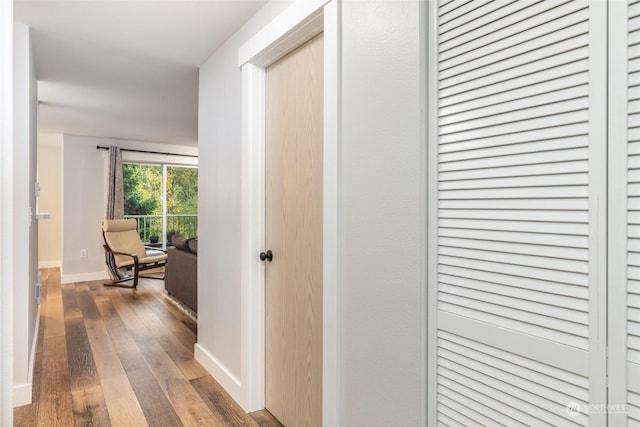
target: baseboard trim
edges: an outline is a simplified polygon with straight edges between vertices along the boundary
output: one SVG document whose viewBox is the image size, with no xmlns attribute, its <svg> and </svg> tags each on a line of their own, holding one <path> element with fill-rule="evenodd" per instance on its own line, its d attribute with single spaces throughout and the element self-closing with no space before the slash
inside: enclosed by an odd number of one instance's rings
<svg viewBox="0 0 640 427">
<path fill-rule="evenodd" d="M 208 351 L 198 344 L 196 343 L 194 347 L 194 354 L 195 360 L 199 362 L 231 396 L 239 405 L 245 409 L 244 395 L 240 381 L 233 375 L 213 356 Z"/>
<path fill-rule="evenodd" d="M 27 383 L 13 386 L 13 407 L 17 407 L 27 405 L 32 403 L 33 383 L 33 378 L 35 366 L 36 351 L 38 343 L 38 339 L 40 323 L 40 306 L 38 306 L 33 340 L 32 341 L 28 371 L 28 376 Z"/>
<path fill-rule="evenodd" d="M 109 280 L 108 275 L 103 271 L 95 272 L 75 274 L 63 274 L 61 278 L 61 283 L 63 284 L 81 282 L 87 281 L 104 280 Z"/>
<path fill-rule="evenodd" d="M 59 260 L 50 260 L 46 261 L 39 261 L 38 264 L 38 268 L 42 269 L 45 268 L 60 268 L 61 266 L 61 261 Z"/>
<path fill-rule="evenodd" d="M 32 382 L 27 383 L 18 385 L 14 385 L 13 390 L 13 406 L 14 408 L 22 406 L 32 404 Z"/>
</svg>

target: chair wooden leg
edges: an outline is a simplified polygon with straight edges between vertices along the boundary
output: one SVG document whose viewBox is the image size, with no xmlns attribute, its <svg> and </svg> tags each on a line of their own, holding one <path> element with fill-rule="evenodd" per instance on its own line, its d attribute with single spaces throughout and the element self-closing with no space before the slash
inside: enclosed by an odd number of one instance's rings
<svg viewBox="0 0 640 427">
<path fill-rule="evenodd" d="M 136 258 L 135 260 L 134 267 L 134 273 L 133 277 L 129 276 L 119 280 L 103 284 L 106 286 L 110 286 L 127 288 L 131 288 L 133 289 L 137 288 L 139 277 L 139 266 Z M 132 280 L 134 280 L 130 286 L 121 284 L 121 283 L 126 282 Z"/>
<path fill-rule="evenodd" d="M 127 282 L 135 279 L 136 278 L 128 276 L 130 277 L 126 277 L 119 280 L 113 281 L 110 283 L 104 283 L 104 286 L 118 287 L 127 288 L 135 288 L 137 284 L 133 285 L 126 285 L 121 283 Z"/>
<path fill-rule="evenodd" d="M 160 267 L 164 267 L 166 264 L 142 264 L 142 266 L 139 264 L 137 258 L 134 258 L 133 272 L 133 276 L 128 275 L 118 280 L 114 280 L 110 283 L 104 283 L 105 286 L 112 286 L 133 289 L 137 288 L 139 282 L 139 278 L 143 277 L 151 279 L 163 280 L 165 279 L 164 275 L 161 277 L 145 276 L 144 271 L 156 269 Z M 120 284 L 128 281 L 132 281 L 131 285 L 126 285 Z M 120 277 L 119 273 L 116 277 Z"/>
<path fill-rule="evenodd" d="M 134 275 L 133 288 L 137 288 L 139 277 L 139 269 L 137 263 L 134 268 Z"/>
<path fill-rule="evenodd" d="M 105 260 L 111 277 L 114 282 L 121 281 L 123 278 L 120 273 L 117 267 L 112 253 L 108 250 L 108 246 L 105 245 Z"/>
</svg>

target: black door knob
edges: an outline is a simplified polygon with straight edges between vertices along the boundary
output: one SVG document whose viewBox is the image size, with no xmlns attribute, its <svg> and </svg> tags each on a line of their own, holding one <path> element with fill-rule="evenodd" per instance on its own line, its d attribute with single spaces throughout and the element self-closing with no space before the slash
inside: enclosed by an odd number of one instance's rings
<svg viewBox="0 0 640 427">
<path fill-rule="evenodd" d="M 260 258 L 262 261 L 266 261 L 264 260 L 271 262 L 273 258 L 273 254 L 271 250 L 267 250 L 265 254 L 265 252 L 261 252 L 260 254 Z"/>
</svg>

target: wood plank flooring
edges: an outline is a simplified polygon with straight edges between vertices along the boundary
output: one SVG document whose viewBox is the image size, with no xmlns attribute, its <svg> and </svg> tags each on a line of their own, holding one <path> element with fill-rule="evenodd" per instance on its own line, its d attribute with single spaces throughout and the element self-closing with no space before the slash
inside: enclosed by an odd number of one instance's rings
<svg viewBox="0 0 640 427">
<path fill-rule="evenodd" d="M 43 296 L 33 382 L 33 403 L 14 409 L 14 426 L 163 426 L 249 426 L 272 427 L 282 426 L 265 410 L 247 415 L 192 356 L 197 334 L 197 322 L 162 295 L 163 281 L 142 278 L 137 290 L 102 286 L 102 281 L 60 285 L 59 269 L 43 269 Z"/>
</svg>

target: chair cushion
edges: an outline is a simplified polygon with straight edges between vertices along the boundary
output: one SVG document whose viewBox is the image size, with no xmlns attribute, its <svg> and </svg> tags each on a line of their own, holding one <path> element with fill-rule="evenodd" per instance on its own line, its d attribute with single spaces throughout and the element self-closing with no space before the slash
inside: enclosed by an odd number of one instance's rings
<svg viewBox="0 0 640 427">
<path fill-rule="evenodd" d="M 134 219 L 125 219 L 121 220 L 103 220 L 103 230 L 106 232 L 117 232 L 131 230 L 137 230 L 137 221 Z"/>
<path fill-rule="evenodd" d="M 129 220 L 105 220 L 103 224 L 104 235 L 106 243 L 113 251 L 127 253 L 137 255 L 140 261 L 147 256 L 146 251 L 137 233 L 137 224 L 134 218 Z M 115 260 L 117 267 L 121 267 L 133 264 L 133 261 L 131 257 L 120 255 L 115 255 Z"/>
<path fill-rule="evenodd" d="M 150 263 L 163 261 L 167 259 L 167 254 L 159 250 L 147 249 L 146 252 L 145 257 L 139 259 L 139 263 L 145 264 L 146 263 Z M 133 259 L 129 257 L 122 257 L 124 261 L 120 264 L 116 264 L 120 268 L 130 266 L 134 264 Z"/>
</svg>

